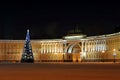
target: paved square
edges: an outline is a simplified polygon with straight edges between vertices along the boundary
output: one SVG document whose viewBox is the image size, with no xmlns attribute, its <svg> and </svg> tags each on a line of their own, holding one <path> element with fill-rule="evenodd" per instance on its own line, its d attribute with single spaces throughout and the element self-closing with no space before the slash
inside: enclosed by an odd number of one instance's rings
<svg viewBox="0 0 120 80">
<path fill-rule="evenodd" d="M 38 63 L 40 64 L 35 63 L 33 64 L 0 64 L 0 80 L 120 80 L 120 65 L 119 63 L 113 64 L 115 63 Z"/>
</svg>

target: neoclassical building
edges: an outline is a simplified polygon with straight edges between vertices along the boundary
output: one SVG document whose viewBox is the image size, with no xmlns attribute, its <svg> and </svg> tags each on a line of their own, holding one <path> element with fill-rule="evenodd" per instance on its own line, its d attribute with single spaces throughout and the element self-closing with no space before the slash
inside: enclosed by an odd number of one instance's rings
<svg viewBox="0 0 120 80">
<path fill-rule="evenodd" d="M 65 36 L 61 39 L 56 39 L 32 40 L 31 38 L 31 42 L 34 59 L 34 62 L 107 62 L 116 61 L 120 61 L 120 32 L 116 33 L 110 34 L 108 34 L 96 36 L 87 36 L 83 34 L 70 34 Z M 22 55 L 25 42 L 25 40 L 0 40 L 0 61 L 3 62 L 3 61 L 8 62 L 20 62 Z"/>
</svg>

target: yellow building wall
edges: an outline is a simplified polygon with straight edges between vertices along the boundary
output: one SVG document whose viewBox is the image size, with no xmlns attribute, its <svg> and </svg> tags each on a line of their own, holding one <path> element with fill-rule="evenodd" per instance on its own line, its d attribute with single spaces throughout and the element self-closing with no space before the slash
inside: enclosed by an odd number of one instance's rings
<svg viewBox="0 0 120 80">
<path fill-rule="evenodd" d="M 23 49 L 24 43 L 23 41 L 13 40 L 1 40 L 0 43 L 0 60 L 3 61 L 20 61 Z"/>
<path fill-rule="evenodd" d="M 32 49 L 35 62 L 50 61 L 58 61 L 71 60 L 75 62 L 76 60 L 81 61 L 81 59 L 83 59 L 80 54 L 75 53 L 69 54 L 67 54 L 63 51 L 65 51 L 65 46 L 62 41 L 57 40 L 57 41 L 48 40 L 48 41 L 35 40 L 31 40 Z M 104 38 L 104 40 L 106 40 L 106 48 L 103 54 L 102 50 L 98 51 L 95 50 L 97 44 L 93 41 L 95 41 L 98 39 L 93 39 L 84 41 L 85 45 L 84 43 L 84 48 L 86 48 L 85 52 L 86 54 L 85 59 L 88 60 L 86 59 L 98 60 L 102 61 L 104 59 L 105 61 L 109 60 L 107 61 L 112 61 L 114 58 L 113 53 L 116 53 L 116 55 L 115 59 L 118 61 L 120 61 L 120 35 L 117 34 L 117 35 L 108 36 Z M 23 51 L 25 40 L 0 40 L 0 61 L 16 61 L 20 62 Z M 103 38 L 101 37 L 102 38 L 98 40 L 102 40 Z"/>
</svg>

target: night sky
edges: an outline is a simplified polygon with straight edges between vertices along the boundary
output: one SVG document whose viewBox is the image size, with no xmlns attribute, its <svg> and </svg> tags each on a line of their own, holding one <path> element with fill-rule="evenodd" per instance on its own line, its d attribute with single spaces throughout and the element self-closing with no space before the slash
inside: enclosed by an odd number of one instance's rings
<svg viewBox="0 0 120 80">
<path fill-rule="evenodd" d="M 79 2 L 73 3 L 75 2 L 64 3 L 58 2 L 60 3 L 53 3 L 47 2 L 49 3 L 38 2 L 34 3 L 36 2 L 23 3 L 19 2 L 20 3 L 1 3 L 0 6 L 0 39 L 25 39 L 26 31 L 27 29 L 31 29 L 30 30 L 31 39 L 45 39 L 58 38 L 62 38 L 62 36 L 64 36 L 71 30 L 78 26 L 79 28 L 82 32 L 83 33 L 89 36 L 94 35 L 98 35 L 111 33 L 116 32 L 120 30 L 119 26 L 120 24 L 120 8 L 119 3 L 95 3 L 87 3 Z"/>
</svg>

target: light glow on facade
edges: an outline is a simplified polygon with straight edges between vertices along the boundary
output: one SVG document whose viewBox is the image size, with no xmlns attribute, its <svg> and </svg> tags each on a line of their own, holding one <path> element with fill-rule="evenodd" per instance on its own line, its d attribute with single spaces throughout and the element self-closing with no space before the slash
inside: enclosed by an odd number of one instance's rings
<svg viewBox="0 0 120 80">
<path fill-rule="evenodd" d="M 114 57 L 113 58 L 113 53 L 116 53 L 116 61 L 120 61 L 120 32 L 116 33 L 97 36 L 84 37 L 72 35 L 73 36 L 66 36 L 66 38 L 62 39 L 55 39 L 37 40 L 31 40 L 32 49 L 34 57 L 35 62 L 46 62 L 44 61 L 51 62 L 60 62 L 67 61 L 82 62 L 80 61 L 89 62 L 94 61 L 98 62 L 105 61 L 109 62 L 113 61 Z M 21 62 L 20 61 L 21 57 L 23 52 L 24 40 L 0 40 L 0 61 Z M 71 38 L 73 39 L 70 39 Z"/>
</svg>

